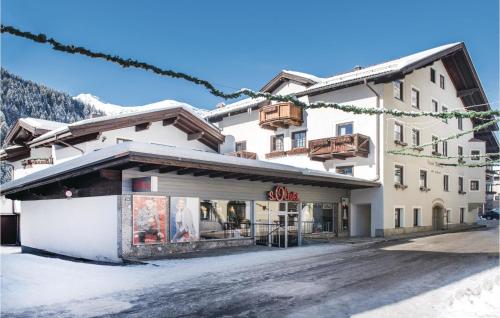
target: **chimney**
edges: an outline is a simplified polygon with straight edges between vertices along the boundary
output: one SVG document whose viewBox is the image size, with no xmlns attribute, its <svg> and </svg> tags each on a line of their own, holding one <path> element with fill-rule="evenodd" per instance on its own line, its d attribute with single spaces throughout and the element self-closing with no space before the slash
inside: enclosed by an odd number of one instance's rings
<svg viewBox="0 0 500 318">
<path fill-rule="evenodd" d="M 357 66 L 354 66 L 353 71 L 358 71 L 362 69 L 363 69 L 363 67 L 359 65 L 355 65 Z"/>
<path fill-rule="evenodd" d="M 221 102 L 217 104 L 216 107 L 217 109 L 224 108 L 225 107 L 225 103 L 223 102 Z"/>
</svg>

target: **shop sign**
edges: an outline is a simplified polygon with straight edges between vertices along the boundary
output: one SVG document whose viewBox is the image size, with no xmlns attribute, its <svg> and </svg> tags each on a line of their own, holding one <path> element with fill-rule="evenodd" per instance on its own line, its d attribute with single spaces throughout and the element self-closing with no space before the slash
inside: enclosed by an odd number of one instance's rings
<svg viewBox="0 0 500 318">
<path fill-rule="evenodd" d="M 275 186 L 272 191 L 268 191 L 268 199 L 272 201 L 299 201 L 299 197 L 297 192 L 289 191 L 288 191 L 287 187 L 283 186 Z"/>
</svg>

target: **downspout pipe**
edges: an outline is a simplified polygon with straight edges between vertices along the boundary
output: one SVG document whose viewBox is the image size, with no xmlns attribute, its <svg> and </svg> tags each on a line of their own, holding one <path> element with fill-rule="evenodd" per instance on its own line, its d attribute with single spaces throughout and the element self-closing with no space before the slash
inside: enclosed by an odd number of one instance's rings
<svg viewBox="0 0 500 318">
<path fill-rule="evenodd" d="M 376 159 L 376 177 L 371 181 L 379 181 L 380 179 L 380 168 L 381 160 L 380 156 L 381 150 L 380 152 L 381 142 L 380 129 L 381 125 L 380 121 L 381 119 L 380 114 L 376 114 Z M 365 86 L 371 90 L 376 97 L 376 108 L 380 108 L 380 96 L 376 90 L 369 84 L 368 83 L 366 78 L 364 81 Z"/>
</svg>

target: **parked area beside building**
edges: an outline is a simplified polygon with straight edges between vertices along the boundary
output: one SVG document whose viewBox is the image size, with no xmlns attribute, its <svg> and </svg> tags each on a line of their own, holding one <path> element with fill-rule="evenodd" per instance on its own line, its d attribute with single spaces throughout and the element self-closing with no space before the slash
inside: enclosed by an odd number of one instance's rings
<svg viewBox="0 0 500 318">
<path fill-rule="evenodd" d="M 100 261 L 117 262 L 128 259 L 161 257 L 173 253 L 220 247 L 255 245 L 287 247 L 301 245 L 306 239 L 354 236 L 385 236 L 465 226 L 474 223 L 484 207 L 486 189 L 486 168 L 462 167 L 463 163 L 486 163 L 485 153 L 498 153 L 498 143 L 494 134 L 497 126 L 449 140 L 441 139 L 470 129 L 484 122 L 476 120 L 396 117 L 385 115 L 356 115 L 329 108 L 303 109 L 292 103 L 271 103 L 262 99 L 247 99 L 228 105 L 222 105 L 211 111 L 204 111 L 183 103 L 174 103 L 128 113 L 88 119 L 70 124 L 43 121 L 30 118 L 20 119 L 5 138 L 9 146 L 0 152 L 0 158 L 13 166 L 13 180 L 2 187 L 3 203 L 12 207 L 12 215 L 20 214 L 20 232 L 16 236 L 24 251 L 47 252 Z M 445 112 L 449 110 L 490 109 L 464 44 L 454 43 L 414 54 L 403 58 L 327 78 L 321 78 L 300 72 L 282 71 L 260 90 L 274 94 L 293 94 L 306 104 L 321 101 L 371 108 L 392 108 L 402 110 Z M 393 155 L 387 151 L 405 149 L 414 156 Z M 452 157 L 445 162 L 459 165 L 443 165 L 443 160 L 435 156 Z M 440 140 L 431 146 L 424 145 L 435 140 Z"/>
</svg>

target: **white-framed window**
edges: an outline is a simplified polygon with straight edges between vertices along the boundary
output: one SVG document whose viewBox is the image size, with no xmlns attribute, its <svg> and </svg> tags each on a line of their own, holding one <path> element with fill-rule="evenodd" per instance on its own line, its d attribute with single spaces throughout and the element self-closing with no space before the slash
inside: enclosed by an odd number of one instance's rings
<svg viewBox="0 0 500 318">
<path fill-rule="evenodd" d="M 404 183 L 404 167 L 401 165 L 396 164 L 394 167 L 394 180 L 395 184 L 403 185 Z"/>
<path fill-rule="evenodd" d="M 404 97 L 403 99 L 404 94 L 403 81 L 401 80 L 395 80 L 397 81 L 393 81 L 393 95 L 395 98 L 400 100 L 403 101 Z"/>
<path fill-rule="evenodd" d="M 422 188 L 427 188 L 427 171 L 425 170 L 420 170 L 419 175 L 419 186 Z"/>
<path fill-rule="evenodd" d="M 271 152 L 276 151 L 284 151 L 284 135 L 282 134 L 279 135 L 271 136 Z"/>
<path fill-rule="evenodd" d="M 452 210 L 450 209 L 446 209 L 445 214 L 446 223 L 451 223 L 452 215 Z"/>
<path fill-rule="evenodd" d="M 245 151 L 247 150 L 246 145 L 246 141 L 239 141 L 235 143 L 235 151 Z"/>
<path fill-rule="evenodd" d="M 445 77 L 442 75 L 440 75 L 440 87 L 441 89 L 445 89 Z"/>
<path fill-rule="evenodd" d="M 438 146 L 439 146 L 437 141 L 440 139 L 436 136 L 432 136 L 432 142 L 433 142 L 432 146 L 432 150 L 434 155 L 438 155 L 439 153 Z"/>
<path fill-rule="evenodd" d="M 458 128 L 459 130 L 463 130 L 463 118 L 459 117 L 458 119 L 457 117 Z"/>
<path fill-rule="evenodd" d="M 353 124 L 352 122 L 348 122 L 346 123 L 340 123 L 336 125 L 336 130 L 337 136 L 340 136 L 353 134 Z"/>
<path fill-rule="evenodd" d="M 439 102 L 437 100 L 433 99 L 432 100 L 432 110 L 435 112 L 439 112 Z"/>
<path fill-rule="evenodd" d="M 403 142 L 404 140 L 404 129 L 402 124 L 395 122 L 394 127 L 394 140 L 396 141 Z"/>
<path fill-rule="evenodd" d="M 305 130 L 303 131 L 293 132 L 292 135 L 292 148 L 303 148 L 307 147 L 306 142 L 306 132 Z"/>
<path fill-rule="evenodd" d="M 415 146 L 419 146 L 420 144 L 420 130 L 414 128 L 413 130 L 412 128 L 412 145 Z"/>
<path fill-rule="evenodd" d="M 411 106 L 418 109 L 420 108 L 420 93 L 418 89 L 414 87 L 412 87 L 411 92 Z"/>
<path fill-rule="evenodd" d="M 443 175 L 443 189 L 445 192 L 449 192 L 449 175 L 445 175 L 447 174 Z"/>
<path fill-rule="evenodd" d="M 479 180 L 470 180 L 470 191 L 479 191 Z"/>
<path fill-rule="evenodd" d="M 458 146 L 457 149 L 457 154 L 459 158 L 459 160 L 463 160 L 463 148 L 462 146 Z"/>
<path fill-rule="evenodd" d="M 466 208 L 464 207 L 460 207 L 460 223 L 464 223 L 465 215 Z"/>
<path fill-rule="evenodd" d="M 414 207 L 413 210 L 413 226 L 416 227 L 420 226 L 421 224 L 421 208 L 419 207 Z"/>
<path fill-rule="evenodd" d="M 464 191 L 464 177 L 460 176 L 458 178 L 458 190 L 459 188 L 458 192 L 460 193 L 463 193 Z"/>
<path fill-rule="evenodd" d="M 442 106 L 442 111 L 443 113 L 448 112 L 448 108 L 446 106 Z M 448 119 L 447 118 L 443 118 L 442 120 L 444 123 L 448 123 Z"/>
<path fill-rule="evenodd" d="M 470 160 L 472 160 L 476 161 L 480 160 L 480 156 L 481 154 L 480 150 L 471 150 L 470 153 Z"/>
<path fill-rule="evenodd" d="M 395 228 L 405 227 L 404 226 L 404 208 L 402 207 L 395 207 L 394 211 L 395 213 L 395 220 L 394 218 L 395 224 Z"/>
<path fill-rule="evenodd" d="M 436 83 L 436 73 L 435 69 L 431 68 L 430 69 L 430 79 L 432 83 Z"/>
<path fill-rule="evenodd" d="M 448 156 L 448 142 L 446 141 L 442 141 L 442 156 Z"/>
</svg>

